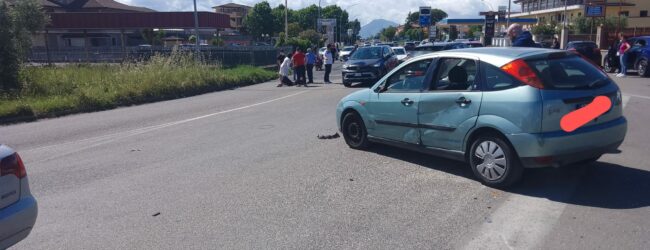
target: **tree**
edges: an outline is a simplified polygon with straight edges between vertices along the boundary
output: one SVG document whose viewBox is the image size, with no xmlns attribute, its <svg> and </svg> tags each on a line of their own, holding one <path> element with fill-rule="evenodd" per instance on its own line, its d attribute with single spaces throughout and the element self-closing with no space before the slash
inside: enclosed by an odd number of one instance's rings
<svg viewBox="0 0 650 250">
<path fill-rule="evenodd" d="M 417 28 L 419 29 L 411 29 L 405 32 L 405 36 L 410 40 L 418 40 L 423 38 L 424 36 L 422 29 Z"/>
<path fill-rule="evenodd" d="M 191 35 L 188 39 L 189 43 L 194 44 L 196 44 L 197 37 L 195 35 Z"/>
<path fill-rule="evenodd" d="M 391 26 L 386 28 L 385 28 L 380 32 L 381 34 L 382 39 L 386 40 L 387 41 L 391 41 L 394 39 L 396 32 L 397 31 L 395 27 Z"/>
<path fill-rule="evenodd" d="M 299 33 L 301 32 L 301 28 L 299 24 L 297 23 L 289 23 L 288 26 L 288 31 L 289 37 L 298 37 Z"/>
<path fill-rule="evenodd" d="M 21 61 L 25 60 L 32 46 L 32 36 L 38 31 L 43 29 L 49 19 L 42 9 L 40 0 L 25 0 L 17 1 L 10 8 L 5 1 L 0 0 L 0 85 L 2 89 L 6 91 L 18 89 L 21 87 L 18 80 Z"/>
<path fill-rule="evenodd" d="M 14 41 L 14 34 L 12 29 L 13 21 L 9 14 L 9 10 L 7 5 L 4 1 L 0 1 L 0 27 L 0 87 L 5 91 L 19 88 L 18 77 L 18 73 L 20 68 L 20 64 L 16 47 Z"/>
<path fill-rule="evenodd" d="M 548 23 L 544 24 L 539 24 L 535 26 L 531 29 L 531 33 L 535 35 L 542 36 L 551 36 L 556 34 L 557 32 L 557 28 L 555 23 Z"/>
<path fill-rule="evenodd" d="M 432 23 L 436 23 L 448 17 L 448 15 L 445 11 L 438 9 L 432 9 L 431 12 L 431 21 Z"/>
<path fill-rule="evenodd" d="M 299 34 L 299 38 L 305 40 L 309 41 L 312 45 L 320 46 L 321 41 L 323 37 L 321 34 L 312 29 L 309 29 L 304 31 Z"/>
<path fill-rule="evenodd" d="M 144 41 L 148 44 L 153 45 L 155 37 L 155 32 L 152 30 L 154 29 L 145 29 L 141 30 L 141 35 Z"/>
<path fill-rule="evenodd" d="M 572 28 L 575 33 L 582 34 L 588 34 L 595 30 L 602 25 L 605 29 L 610 30 L 615 30 L 619 27 L 618 18 L 616 15 L 611 17 L 603 18 L 595 18 L 579 17 L 574 19 Z M 620 28 L 626 28 L 628 23 L 626 16 L 621 18 Z"/>
<path fill-rule="evenodd" d="M 255 5 L 248 14 L 244 21 L 246 27 L 250 34 L 254 37 L 260 37 L 260 35 L 268 32 L 274 30 L 274 26 L 273 19 L 274 21 L 273 11 L 267 1 L 263 1 Z"/>
<path fill-rule="evenodd" d="M 18 50 L 19 59 L 24 60 L 31 49 L 32 45 L 32 37 L 37 31 L 41 31 L 49 21 L 49 16 L 46 15 L 42 8 L 41 1 L 37 0 L 21 0 L 16 2 L 14 6 L 9 10 L 13 19 L 13 31 L 16 41 L 16 46 Z"/>
</svg>

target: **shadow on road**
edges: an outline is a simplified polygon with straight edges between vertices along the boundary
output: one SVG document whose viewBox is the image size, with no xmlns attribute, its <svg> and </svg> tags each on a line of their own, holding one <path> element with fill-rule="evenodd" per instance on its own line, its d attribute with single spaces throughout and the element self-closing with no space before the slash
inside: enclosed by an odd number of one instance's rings
<svg viewBox="0 0 650 250">
<path fill-rule="evenodd" d="M 521 184 L 510 191 L 518 194 L 533 196 L 574 205 L 612 209 L 628 209 L 641 208 L 650 206 L 650 171 L 603 162 L 598 162 L 590 165 L 579 166 L 556 169 L 534 169 L 528 170 Z M 577 186 L 572 194 L 565 194 L 572 189 L 559 189 L 552 186 L 557 184 L 561 186 Z"/>
<path fill-rule="evenodd" d="M 529 196 L 544 198 L 558 202 L 582 206 L 612 209 L 628 209 L 641 208 L 650 206 L 650 171 L 603 162 L 591 163 L 593 164 L 558 168 L 527 169 L 522 180 L 519 184 L 503 191 Z M 464 163 L 384 145 L 375 145 L 367 151 L 374 153 L 415 164 L 431 169 L 448 173 L 461 177 L 476 180 L 468 166 Z"/>
</svg>

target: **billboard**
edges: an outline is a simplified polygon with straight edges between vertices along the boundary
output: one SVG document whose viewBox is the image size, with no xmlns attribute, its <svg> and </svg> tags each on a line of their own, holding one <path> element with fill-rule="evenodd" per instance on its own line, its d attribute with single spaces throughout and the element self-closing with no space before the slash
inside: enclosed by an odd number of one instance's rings
<svg viewBox="0 0 650 250">
<path fill-rule="evenodd" d="M 336 34 L 337 19 L 318 19 L 318 22 L 319 32 L 326 35 L 327 39 L 326 43 L 332 43 L 336 42 L 336 38 L 335 34 Z"/>
</svg>

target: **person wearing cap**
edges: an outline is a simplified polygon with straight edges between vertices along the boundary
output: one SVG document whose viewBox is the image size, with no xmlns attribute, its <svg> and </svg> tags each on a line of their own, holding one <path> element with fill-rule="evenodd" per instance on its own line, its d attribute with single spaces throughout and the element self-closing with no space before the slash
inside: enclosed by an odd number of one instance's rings
<svg viewBox="0 0 650 250">
<path fill-rule="evenodd" d="M 513 48 L 514 47 L 538 47 L 536 43 L 534 42 L 532 38 L 532 34 L 528 31 L 524 31 L 522 25 L 517 23 L 513 23 L 507 30 L 507 34 L 510 39 L 511 39 Z"/>
<path fill-rule="evenodd" d="M 314 65 L 316 61 L 316 55 L 311 48 L 309 48 L 307 49 L 306 60 L 306 66 L 308 81 L 308 83 L 313 83 L 313 73 Z"/>
</svg>

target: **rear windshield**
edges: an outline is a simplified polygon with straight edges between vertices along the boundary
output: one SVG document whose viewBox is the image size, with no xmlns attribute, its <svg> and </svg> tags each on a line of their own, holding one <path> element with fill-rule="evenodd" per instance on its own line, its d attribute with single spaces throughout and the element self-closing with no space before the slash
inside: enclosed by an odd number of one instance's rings
<svg viewBox="0 0 650 250">
<path fill-rule="evenodd" d="M 542 80 L 546 89 L 564 89 L 568 90 L 573 89 L 588 89 L 600 87 L 609 83 L 609 78 L 600 70 L 590 63 L 578 56 L 574 55 L 569 55 L 564 57 L 533 60 L 526 61 L 535 70 Z"/>
<path fill-rule="evenodd" d="M 401 55 L 405 55 L 406 53 L 404 49 L 398 48 L 399 49 L 394 49 L 392 50 L 396 53 L 394 54 Z"/>
</svg>

